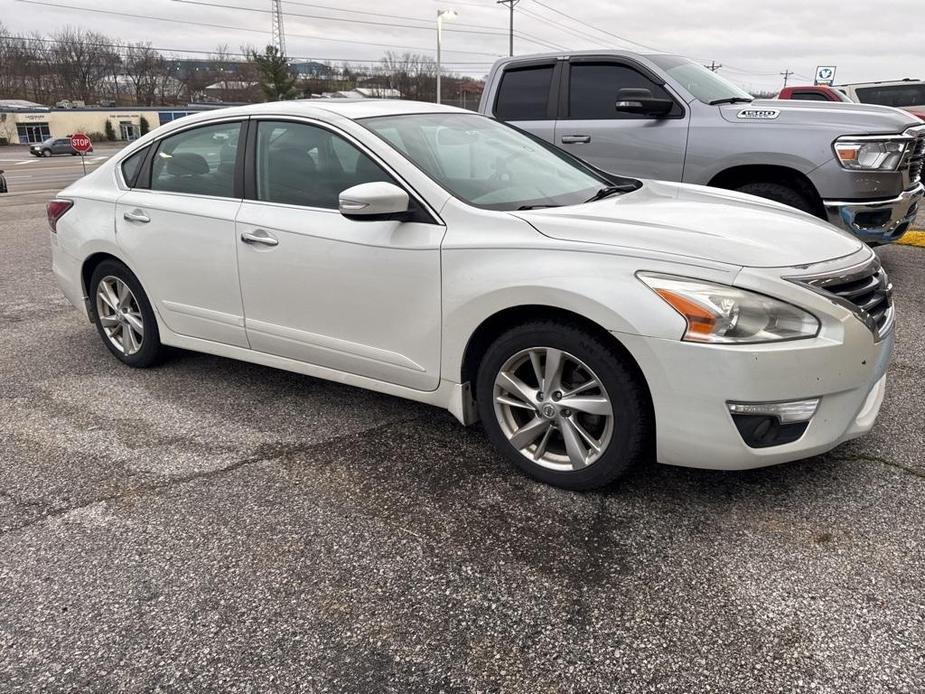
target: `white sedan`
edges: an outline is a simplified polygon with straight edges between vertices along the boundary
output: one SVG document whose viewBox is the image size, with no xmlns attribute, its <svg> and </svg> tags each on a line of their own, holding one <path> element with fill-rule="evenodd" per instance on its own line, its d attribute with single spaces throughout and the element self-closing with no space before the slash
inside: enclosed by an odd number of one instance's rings
<svg viewBox="0 0 925 694">
<path fill-rule="evenodd" d="M 479 421 L 502 454 L 533 477 L 565 488 L 586 489 L 609 484 L 646 455 L 671 464 L 727 469 L 761 466 L 816 455 L 871 429 L 882 401 L 893 338 L 892 289 L 874 253 L 861 242 L 808 215 L 758 198 L 703 187 L 611 177 L 516 129 L 459 109 L 412 102 L 303 101 L 254 105 L 188 116 L 151 132 L 48 203 L 55 276 L 68 299 L 94 323 L 109 352 L 129 367 L 151 367 L 169 345 L 276 367 L 445 407 L 465 425 Z"/>
</svg>

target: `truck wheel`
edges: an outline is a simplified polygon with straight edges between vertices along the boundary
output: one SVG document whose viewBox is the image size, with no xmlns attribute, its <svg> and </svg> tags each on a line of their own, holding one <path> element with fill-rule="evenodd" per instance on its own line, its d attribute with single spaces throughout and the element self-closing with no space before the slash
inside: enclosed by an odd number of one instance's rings
<svg viewBox="0 0 925 694">
<path fill-rule="evenodd" d="M 813 207 L 808 199 L 800 192 L 784 184 L 759 182 L 742 185 L 734 190 L 784 204 L 810 214 L 815 214 Z"/>
</svg>

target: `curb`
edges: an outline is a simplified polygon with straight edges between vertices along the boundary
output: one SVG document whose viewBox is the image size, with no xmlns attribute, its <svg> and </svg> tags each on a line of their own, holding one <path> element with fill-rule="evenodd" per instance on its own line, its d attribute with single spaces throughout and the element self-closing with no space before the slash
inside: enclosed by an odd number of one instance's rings
<svg viewBox="0 0 925 694">
<path fill-rule="evenodd" d="M 925 248 L 925 230 L 910 230 L 903 235 L 901 239 L 897 243 L 899 244 L 918 247 Z"/>
</svg>

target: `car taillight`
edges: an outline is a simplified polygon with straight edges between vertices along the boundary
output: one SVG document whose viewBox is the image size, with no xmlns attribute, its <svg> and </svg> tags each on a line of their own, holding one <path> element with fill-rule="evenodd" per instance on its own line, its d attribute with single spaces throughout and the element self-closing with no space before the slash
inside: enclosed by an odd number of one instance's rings
<svg viewBox="0 0 925 694">
<path fill-rule="evenodd" d="M 48 223 L 52 231 L 56 233 L 56 226 L 58 221 L 74 204 L 72 200 L 58 199 L 53 199 L 47 203 L 46 208 Z"/>
</svg>

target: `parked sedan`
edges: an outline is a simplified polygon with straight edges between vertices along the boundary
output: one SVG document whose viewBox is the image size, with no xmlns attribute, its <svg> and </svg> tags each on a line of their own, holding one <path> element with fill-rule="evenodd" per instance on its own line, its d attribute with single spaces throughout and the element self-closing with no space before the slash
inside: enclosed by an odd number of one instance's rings
<svg viewBox="0 0 925 694">
<path fill-rule="evenodd" d="M 54 155 L 65 154 L 76 156 L 80 154 L 72 147 L 69 136 L 65 138 L 48 138 L 40 143 L 30 146 L 30 153 L 35 156 L 44 157 L 49 157 Z M 92 144 L 87 153 L 93 153 Z"/>
<path fill-rule="evenodd" d="M 459 109 L 412 102 L 331 102 L 272 103 L 208 112 L 160 127 L 66 189 L 48 205 L 54 272 L 66 296 L 94 323 L 103 343 L 120 362 L 137 368 L 155 365 L 168 345 L 272 366 L 444 407 L 465 425 L 478 421 L 503 455 L 531 476 L 562 487 L 584 489 L 609 484 L 651 451 L 663 463 L 725 469 L 751 468 L 819 454 L 870 429 L 880 408 L 893 338 L 891 287 L 873 252 L 859 240 L 809 215 L 770 201 L 714 188 L 612 177 L 515 128 Z"/>
</svg>

